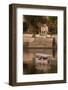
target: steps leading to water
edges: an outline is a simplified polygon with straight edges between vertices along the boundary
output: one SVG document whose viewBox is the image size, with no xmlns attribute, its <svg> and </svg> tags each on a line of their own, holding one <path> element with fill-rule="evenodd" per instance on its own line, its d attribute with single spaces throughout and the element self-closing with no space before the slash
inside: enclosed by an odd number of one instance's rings
<svg viewBox="0 0 68 90">
<path fill-rule="evenodd" d="M 41 37 L 37 37 L 31 42 L 30 42 L 28 47 L 35 48 L 35 47 L 38 48 L 52 48 L 52 44 L 53 40 L 52 38 L 45 38 Z"/>
</svg>

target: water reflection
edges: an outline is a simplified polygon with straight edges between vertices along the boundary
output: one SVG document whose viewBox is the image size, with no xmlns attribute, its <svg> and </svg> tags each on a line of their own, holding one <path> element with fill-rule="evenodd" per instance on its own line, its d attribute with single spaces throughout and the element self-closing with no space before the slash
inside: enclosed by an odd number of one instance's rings
<svg viewBox="0 0 68 90">
<path fill-rule="evenodd" d="M 23 64 L 23 74 L 36 74 L 49 73 L 57 73 L 57 55 L 56 51 L 57 53 L 56 49 L 24 49 L 23 59 L 24 57 Z M 39 57 L 37 60 L 36 55 L 37 53 L 41 54 L 43 54 L 39 56 L 45 55 L 43 56 L 48 55 L 52 56 L 50 58 L 50 59 L 47 60 L 44 56 L 44 59 L 42 56 L 40 60 Z M 46 60 L 45 61 L 45 59 L 46 59 Z"/>
</svg>

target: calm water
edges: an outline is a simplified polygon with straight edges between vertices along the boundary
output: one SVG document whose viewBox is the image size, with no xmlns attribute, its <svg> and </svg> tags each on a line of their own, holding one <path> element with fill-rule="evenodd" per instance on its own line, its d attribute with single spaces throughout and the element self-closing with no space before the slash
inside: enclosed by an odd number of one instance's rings
<svg viewBox="0 0 68 90">
<path fill-rule="evenodd" d="M 24 51 L 23 58 L 24 56 L 23 65 L 23 74 L 28 74 L 26 75 L 31 74 L 38 74 L 42 73 L 40 74 L 45 73 L 57 73 L 57 54 L 55 49 L 24 49 Z M 42 63 L 41 64 L 39 63 L 37 64 L 35 59 L 35 55 L 38 53 L 51 55 L 53 57 L 50 59 L 53 59 L 48 62 L 49 63 L 48 65 L 46 61 L 46 64 Z M 51 61 L 51 62 L 50 63 L 50 61 Z"/>
</svg>

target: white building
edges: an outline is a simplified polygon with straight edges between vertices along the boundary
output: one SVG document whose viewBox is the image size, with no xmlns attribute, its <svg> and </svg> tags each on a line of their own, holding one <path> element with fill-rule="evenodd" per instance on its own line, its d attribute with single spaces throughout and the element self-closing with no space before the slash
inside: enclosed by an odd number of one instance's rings
<svg viewBox="0 0 68 90">
<path fill-rule="evenodd" d="M 45 24 L 44 23 L 41 27 L 41 31 L 40 34 L 41 36 L 46 38 L 48 31 L 48 26 Z"/>
</svg>

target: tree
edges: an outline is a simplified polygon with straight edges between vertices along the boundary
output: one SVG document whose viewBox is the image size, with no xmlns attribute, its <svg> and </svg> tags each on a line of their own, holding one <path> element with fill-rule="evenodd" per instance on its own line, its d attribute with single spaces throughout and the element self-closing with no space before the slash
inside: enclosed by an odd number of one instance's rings
<svg viewBox="0 0 68 90">
<path fill-rule="evenodd" d="M 52 34 L 57 34 L 57 17 L 55 16 L 50 16 L 49 19 L 49 26 L 48 24 L 49 28 L 49 32 Z"/>
<path fill-rule="evenodd" d="M 28 26 L 29 29 L 30 24 L 33 28 L 32 27 L 33 36 L 34 38 L 36 34 L 40 32 L 41 23 L 42 24 L 47 24 L 49 29 L 49 33 L 53 34 L 57 34 L 57 17 L 55 16 L 38 16 L 28 15 L 24 15 L 25 20 Z"/>
</svg>

